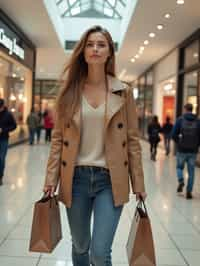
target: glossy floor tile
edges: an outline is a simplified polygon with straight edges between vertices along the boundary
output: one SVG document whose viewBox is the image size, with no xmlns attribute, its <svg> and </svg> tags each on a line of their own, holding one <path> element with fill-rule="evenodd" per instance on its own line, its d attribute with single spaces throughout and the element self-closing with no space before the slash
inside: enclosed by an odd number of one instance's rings
<svg viewBox="0 0 200 266">
<path fill-rule="evenodd" d="M 28 251 L 34 203 L 37 199 L 41 198 L 49 149 L 49 145 L 41 144 L 31 147 L 26 144 L 9 149 L 7 159 L 6 171 L 4 180 L 4 184 L 0 189 L 0 266 L 72 266 L 71 257 L 71 246 L 69 230 L 64 206 L 60 204 L 62 222 L 63 238 L 52 254 L 45 254 L 33 253 Z M 178 196 L 176 190 L 177 182 L 175 169 L 176 165 L 176 161 L 174 156 L 165 157 L 163 149 L 159 149 L 157 161 L 153 162 L 149 160 L 149 148 L 147 143 L 142 143 L 143 151 L 143 161 L 144 167 L 146 188 L 148 193 L 147 206 L 151 221 L 154 238 L 156 252 L 157 266 L 200 266 L 200 169 L 196 169 L 196 177 L 194 189 L 194 199 L 189 201 L 185 199 L 185 192 Z M 134 215 L 136 204 L 134 196 L 131 196 L 129 203 L 125 205 L 114 241 L 112 254 L 113 256 L 113 266 L 128 266 L 126 251 L 126 244 L 132 219 Z"/>
</svg>

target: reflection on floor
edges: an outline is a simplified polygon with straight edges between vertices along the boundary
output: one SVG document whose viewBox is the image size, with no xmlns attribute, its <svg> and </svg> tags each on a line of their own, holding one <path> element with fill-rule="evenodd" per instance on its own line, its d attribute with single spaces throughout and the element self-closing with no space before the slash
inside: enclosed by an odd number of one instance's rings
<svg viewBox="0 0 200 266">
<path fill-rule="evenodd" d="M 53 253 L 49 255 L 30 253 L 28 251 L 33 205 L 36 200 L 42 195 L 41 191 L 44 180 L 45 170 L 49 146 L 42 144 L 31 147 L 28 145 L 24 145 L 12 148 L 8 152 L 6 173 L 3 186 L 0 189 L 0 265 L 5 266 L 72 266 L 71 259 L 71 249 L 69 232 L 64 207 L 61 206 L 62 213 L 63 239 Z M 177 183 L 175 169 L 175 159 L 172 155 L 168 158 L 165 157 L 163 150 L 159 150 L 158 159 L 155 163 L 149 160 L 149 149 L 147 144 L 143 142 L 143 156 L 146 184 L 148 195 L 147 204 L 152 223 L 155 241 L 157 261 L 159 266 L 176 265 L 181 265 L 200 266 L 200 169 L 196 170 L 196 179 L 193 200 L 186 200 L 183 193 L 182 197 L 176 194 L 176 189 Z M 128 233 L 135 206 L 135 200 L 132 195 L 130 202 L 125 206 L 113 247 L 113 266 L 128 265 L 126 255 L 125 245 L 127 240 Z"/>
</svg>

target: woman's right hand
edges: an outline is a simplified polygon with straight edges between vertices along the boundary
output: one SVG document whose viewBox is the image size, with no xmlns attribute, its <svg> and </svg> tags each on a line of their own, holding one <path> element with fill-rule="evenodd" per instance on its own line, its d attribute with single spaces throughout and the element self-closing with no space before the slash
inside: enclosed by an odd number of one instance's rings
<svg viewBox="0 0 200 266">
<path fill-rule="evenodd" d="M 56 187 L 55 186 L 47 185 L 49 186 L 45 186 L 43 189 L 43 192 L 48 196 L 49 196 L 53 197 L 55 192 Z"/>
</svg>

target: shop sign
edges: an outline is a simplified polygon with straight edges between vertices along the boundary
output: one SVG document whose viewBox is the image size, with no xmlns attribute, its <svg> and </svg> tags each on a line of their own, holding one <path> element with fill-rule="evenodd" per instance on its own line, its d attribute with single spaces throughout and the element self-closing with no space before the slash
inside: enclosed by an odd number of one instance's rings
<svg viewBox="0 0 200 266">
<path fill-rule="evenodd" d="M 5 29 L 0 28 L 0 44 L 1 44 L 9 50 L 9 55 L 15 54 L 16 55 L 22 59 L 23 60 L 24 60 L 25 54 L 25 53 L 24 49 L 20 47 L 17 43 L 17 42 L 16 38 L 12 39 L 7 36 L 4 30 Z"/>
</svg>

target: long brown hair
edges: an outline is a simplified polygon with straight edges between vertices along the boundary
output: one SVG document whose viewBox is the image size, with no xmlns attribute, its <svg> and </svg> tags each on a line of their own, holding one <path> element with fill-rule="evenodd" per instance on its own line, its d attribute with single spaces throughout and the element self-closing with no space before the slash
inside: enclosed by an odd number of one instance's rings
<svg viewBox="0 0 200 266">
<path fill-rule="evenodd" d="M 108 42 L 110 51 L 110 55 L 105 65 L 105 73 L 115 77 L 115 59 L 114 44 L 111 36 L 109 32 L 105 29 L 100 26 L 94 26 L 86 31 L 83 35 L 80 40 L 76 45 L 73 52 L 69 63 L 65 66 L 61 76 L 60 83 L 60 91 L 58 97 L 57 96 L 56 109 L 57 117 L 66 119 L 66 115 L 68 122 L 72 118 L 73 114 L 78 106 L 80 102 L 81 90 L 85 81 L 87 77 L 88 71 L 88 66 L 85 60 L 84 55 L 84 51 L 88 37 L 92 33 L 100 32 L 104 35 Z"/>
</svg>

